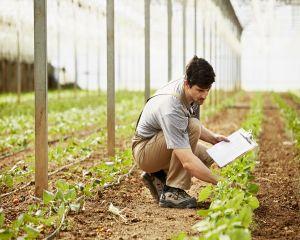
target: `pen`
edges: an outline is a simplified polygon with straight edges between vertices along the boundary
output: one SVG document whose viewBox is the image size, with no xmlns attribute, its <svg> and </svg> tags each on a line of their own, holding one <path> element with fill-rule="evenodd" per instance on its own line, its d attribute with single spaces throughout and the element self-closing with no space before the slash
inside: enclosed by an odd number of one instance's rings
<svg viewBox="0 0 300 240">
<path fill-rule="evenodd" d="M 240 134 L 245 140 L 246 138 L 246 140 L 249 144 L 253 144 L 252 143 L 248 138 L 249 137 L 244 136 L 241 132 Z"/>
</svg>

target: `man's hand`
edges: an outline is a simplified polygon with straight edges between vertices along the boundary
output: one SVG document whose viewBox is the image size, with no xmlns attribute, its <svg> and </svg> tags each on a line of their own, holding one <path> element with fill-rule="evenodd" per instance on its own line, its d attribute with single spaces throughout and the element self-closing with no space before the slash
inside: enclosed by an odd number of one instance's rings
<svg viewBox="0 0 300 240">
<path fill-rule="evenodd" d="M 212 144 L 216 144 L 222 141 L 229 142 L 231 141 L 227 138 L 227 137 L 223 135 L 215 134 L 214 139 L 214 143 Z"/>
<path fill-rule="evenodd" d="M 201 125 L 201 132 L 200 139 L 206 142 L 213 144 L 213 145 L 218 143 L 219 142 L 223 141 L 228 142 L 230 142 L 228 138 L 222 135 L 221 135 L 214 133 L 208 129 Z"/>
</svg>

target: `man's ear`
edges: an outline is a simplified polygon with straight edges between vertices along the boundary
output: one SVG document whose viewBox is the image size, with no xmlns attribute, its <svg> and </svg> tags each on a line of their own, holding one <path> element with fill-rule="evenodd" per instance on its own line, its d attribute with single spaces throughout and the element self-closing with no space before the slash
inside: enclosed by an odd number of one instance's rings
<svg viewBox="0 0 300 240">
<path fill-rule="evenodd" d="M 184 79 L 184 85 L 189 88 L 190 88 L 189 83 L 188 85 L 188 80 L 186 79 Z"/>
</svg>

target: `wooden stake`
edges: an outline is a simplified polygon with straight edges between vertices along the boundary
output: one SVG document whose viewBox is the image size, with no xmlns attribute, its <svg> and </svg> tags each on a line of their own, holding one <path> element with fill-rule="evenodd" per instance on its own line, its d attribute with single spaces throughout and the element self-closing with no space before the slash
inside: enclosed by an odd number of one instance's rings
<svg viewBox="0 0 300 240">
<path fill-rule="evenodd" d="M 115 156 L 115 58 L 114 53 L 115 49 L 114 44 L 114 0 L 106 0 L 107 7 L 107 35 L 107 120 L 108 142 L 108 156 Z"/>
<path fill-rule="evenodd" d="M 144 0 L 144 7 L 145 27 L 144 31 L 145 37 L 145 103 L 150 97 L 150 0 Z"/>
<path fill-rule="evenodd" d="M 168 22 L 168 41 L 168 81 L 171 81 L 172 77 L 172 0 L 168 0 L 167 3 L 167 8 L 168 18 L 167 16 Z"/>
<path fill-rule="evenodd" d="M 47 128 L 47 0 L 34 0 L 34 64 L 35 102 L 35 193 L 37 197 L 42 197 L 43 191 L 48 188 L 48 146 L 47 139 L 48 135 Z"/>
</svg>

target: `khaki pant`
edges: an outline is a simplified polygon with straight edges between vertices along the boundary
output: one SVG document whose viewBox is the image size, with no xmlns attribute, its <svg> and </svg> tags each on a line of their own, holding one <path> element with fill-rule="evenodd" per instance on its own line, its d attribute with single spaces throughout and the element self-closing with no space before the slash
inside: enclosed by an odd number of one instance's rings
<svg viewBox="0 0 300 240">
<path fill-rule="evenodd" d="M 164 170 L 167 175 L 167 180 L 166 184 L 169 186 L 187 190 L 191 187 L 191 176 L 188 171 L 184 169 L 179 159 L 173 153 L 173 149 L 167 149 L 166 142 L 162 131 L 161 131 L 149 139 L 144 139 L 138 136 L 134 136 L 132 144 L 133 156 L 138 166 L 144 171 L 150 173 L 156 172 L 160 170 Z M 213 161 L 206 151 L 207 148 L 198 141 L 200 137 L 201 133 L 201 125 L 199 120 L 195 118 L 189 118 L 189 123 L 188 127 L 189 139 L 192 151 L 208 168 L 213 162 Z"/>
</svg>

